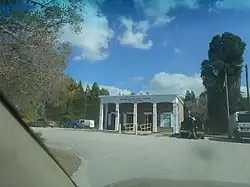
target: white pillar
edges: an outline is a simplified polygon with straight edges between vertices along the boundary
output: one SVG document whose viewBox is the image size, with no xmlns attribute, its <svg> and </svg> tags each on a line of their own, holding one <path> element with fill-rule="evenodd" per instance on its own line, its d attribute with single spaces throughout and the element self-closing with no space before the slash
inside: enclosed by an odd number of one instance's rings
<svg viewBox="0 0 250 187">
<path fill-rule="evenodd" d="M 179 112 L 178 101 L 176 97 L 176 108 L 175 106 L 176 113 L 175 111 L 176 115 L 176 119 L 175 117 L 176 123 L 176 127 L 175 125 L 176 128 L 175 133 L 179 133 L 180 128 L 179 125 L 180 125 L 179 122 Z"/>
<path fill-rule="evenodd" d="M 103 130 L 103 105 L 101 102 L 100 107 L 99 121 L 99 130 Z"/>
<path fill-rule="evenodd" d="M 173 131 L 175 131 L 172 133 L 179 133 L 179 125 L 178 114 L 179 116 L 178 111 L 178 107 L 177 102 L 178 101 L 174 100 L 173 105 L 173 119 L 171 120 L 173 124 L 170 125 L 173 127 Z"/>
<path fill-rule="evenodd" d="M 133 121 L 134 127 L 134 131 L 137 132 L 137 103 L 134 103 L 133 106 Z"/>
<path fill-rule="evenodd" d="M 152 128 L 153 132 L 157 132 L 157 103 L 153 103 L 153 130 Z"/>
<path fill-rule="evenodd" d="M 116 104 L 116 112 L 115 125 L 115 131 L 119 131 L 120 115 L 119 108 L 119 104 Z"/>
<path fill-rule="evenodd" d="M 104 114 L 105 118 L 104 125 L 104 129 L 107 130 L 108 120 L 108 104 L 109 103 L 105 104 L 105 116 Z"/>
</svg>

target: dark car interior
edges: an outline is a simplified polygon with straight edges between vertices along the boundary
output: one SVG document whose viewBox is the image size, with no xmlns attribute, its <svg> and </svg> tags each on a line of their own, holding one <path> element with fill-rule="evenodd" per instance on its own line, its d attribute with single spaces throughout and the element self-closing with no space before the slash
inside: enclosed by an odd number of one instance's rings
<svg viewBox="0 0 250 187">
<path fill-rule="evenodd" d="M 70 187 L 75 187 L 77 186 L 74 182 L 60 165 L 47 148 L 39 139 L 22 119 L 18 112 L 1 91 L 0 93 L 1 98 L 0 115 L 1 122 L 0 131 L 1 135 L 0 136 L 0 166 L 0 186 L 3 187 Z"/>
</svg>

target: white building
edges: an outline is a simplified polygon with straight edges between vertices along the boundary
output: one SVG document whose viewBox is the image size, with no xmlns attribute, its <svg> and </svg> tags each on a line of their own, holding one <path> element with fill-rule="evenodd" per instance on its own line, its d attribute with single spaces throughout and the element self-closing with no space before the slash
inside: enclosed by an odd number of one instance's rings
<svg viewBox="0 0 250 187">
<path fill-rule="evenodd" d="M 119 124 L 123 130 L 127 124 L 136 124 L 139 126 L 146 125 L 151 127 L 152 132 L 169 131 L 173 133 L 179 133 L 180 125 L 184 118 L 184 103 L 178 94 L 157 94 L 153 95 L 140 95 L 118 96 L 100 96 L 100 107 L 99 126 L 99 130 L 112 130 L 119 131 Z"/>
</svg>

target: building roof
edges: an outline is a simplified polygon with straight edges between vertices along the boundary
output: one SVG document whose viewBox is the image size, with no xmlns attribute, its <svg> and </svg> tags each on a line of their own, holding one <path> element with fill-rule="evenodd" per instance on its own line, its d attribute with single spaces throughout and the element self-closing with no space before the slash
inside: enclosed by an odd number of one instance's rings
<svg viewBox="0 0 250 187">
<path fill-rule="evenodd" d="M 155 97 L 153 96 L 158 97 L 163 97 L 167 99 L 178 98 L 179 101 L 183 104 L 184 104 L 184 102 L 180 95 L 176 94 L 138 94 L 140 95 L 136 94 L 138 95 L 116 95 L 114 96 L 110 95 L 106 96 L 108 95 L 98 96 L 101 98 L 99 99 L 114 98 L 124 98 L 122 97 L 131 98 L 149 97 L 147 96 Z"/>
</svg>

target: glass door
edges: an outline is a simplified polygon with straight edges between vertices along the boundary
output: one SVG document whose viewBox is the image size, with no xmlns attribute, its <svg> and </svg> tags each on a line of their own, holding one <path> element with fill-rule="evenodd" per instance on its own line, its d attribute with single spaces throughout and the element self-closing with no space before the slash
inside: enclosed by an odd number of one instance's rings
<svg viewBox="0 0 250 187">
<path fill-rule="evenodd" d="M 152 124 L 153 122 L 153 120 L 152 113 L 147 113 L 149 114 L 145 114 L 145 123 L 148 124 Z"/>
<path fill-rule="evenodd" d="M 115 130 L 115 122 L 116 114 L 112 112 L 110 114 L 109 112 L 108 119 L 108 125 L 107 129 L 110 130 Z"/>
</svg>

